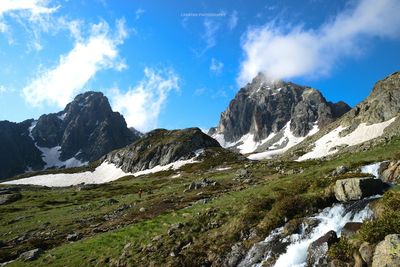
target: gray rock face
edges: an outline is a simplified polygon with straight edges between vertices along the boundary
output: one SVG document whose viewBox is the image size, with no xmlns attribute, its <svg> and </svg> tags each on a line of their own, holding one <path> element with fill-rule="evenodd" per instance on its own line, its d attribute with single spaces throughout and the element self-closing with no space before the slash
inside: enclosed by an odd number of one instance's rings
<svg viewBox="0 0 400 267">
<path fill-rule="evenodd" d="M 400 234 L 393 234 L 385 237 L 386 238 L 377 245 L 373 256 L 372 267 L 380 267 L 384 266 L 389 267 L 395 267 L 400 266 Z"/>
<path fill-rule="evenodd" d="M 135 172 L 147 169 L 150 169 L 158 165 L 165 165 L 180 160 L 186 160 L 194 157 L 197 150 L 213 147 L 220 147 L 218 142 L 202 132 L 199 128 L 190 128 L 182 130 L 172 130 L 158 129 L 150 132 L 134 143 L 121 149 L 113 151 L 101 159 L 111 163 L 121 168 L 126 172 Z"/>
<path fill-rule="evenodd" d="M 330 246 L 335 243 L 339 241 L 335 231 L 329 231 L 323 236 L 319 238 L 310 245 L 307 252 L 307 266 L 325 266 L 328 264 L 327 261 L 327 253 Z"/>
<path fill-rule="evenodd" d="M 387 187 L 387 184 L 378 179 L 367 177 L 361 178 L 351 178 L 347 179 L 337 180 L 334 188 L 335 196 L 338 201 L 345 202 L 355 200 L 357 200 L 378 194 L 382 194 Z"/>
<path fill-rule="evenodd" d="M 23 253 L 19 256 L 20 259 L 24 261 L 32 261 L 38 258 L 43 252 L 41 249 L 37 248 Z"/>
<path fill-rule="evenodd" d="M 267 80 L 263 74 L 259 74 L 253 81 L 241 89 L 230 103 L 227 109 L 222 113 L 218 127 L 210 130 L 209 134 L 223 134 L 226 142 L 234 142 L 240 139 L 244 135 L 248 133 L 254 134 L 256 140 L 261 140 L 267 137 L 271 133 L 278 133 L 290 120 L 290 129 L 295 136 L 306 136 L 316 123 L 320 128 L 326 125 L 342 115 L 351 108 L 343 102 L 335 103 L 327 102 L 320 92 L 314 89 L 297 85 L 289 82 Z"/>
<path fill-rule="evenodd" d="M 0 121 L 0 179 L 10 177 L 24 172 L 28 170 L 43 170 L 45 163 L 42 158 L 42 153 L 36 146 L 48 148 L 59 146 L 61 147 L 61 154 L 59 160 L 64 161 L 73 157 L 83 162 L 88 162 L 96 160 L 107 153 L 113 150 L 127 145 L 138 139 L 141 134 L 135 130 L 128 128 L 122 115 L 117 112 L 112 111 L 107 98 L 101 92 L 87 92 L 77 96 L 63 111 L 52 114 L 42 115 L 36 122 L 29 120 L 19 123 L 14 123 L 6 121 Z"/>
</svg>

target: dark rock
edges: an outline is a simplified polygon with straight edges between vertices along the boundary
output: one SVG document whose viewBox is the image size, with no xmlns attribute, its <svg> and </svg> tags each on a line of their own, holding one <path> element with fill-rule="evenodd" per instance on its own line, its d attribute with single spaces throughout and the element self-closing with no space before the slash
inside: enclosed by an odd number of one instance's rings
<svg viewBox="0 0 400 267">
<path fill-rule="evenodd" d="M 112 163 L 121 168 L 126 172 L 136 172 L 147 169 L 150 169 L 158 165 L 162 166 L 180 160 L 187 160 L 196 156 L 196 151 L 213 147 L 220 147 L 219 143 L 215 140 L 202 132 L 199 128 L 188 128 L 188 129 L 168 131 L 170 130 L 160 129 L 154 130 L 148 133 L 139 140 L 122 149 L 116 150 L 106 155 L 106 156 L 101 159 Z"/>
<path fill-rule="evenodd" d="M 353 178 L 338 180 L 336 182 L 334 190 L 336 199 L 339 201 L 345 202 L 353 200 L 358 200 L 367 197 L 383 193 L 388 187 L 388 185 L 380 180 L 381 179 L 376 179 L 368 177 L 361 178 Z"/>
<path fill-rule="evenodd" d="M 81 235 L 78 233 L 75 233 L 67 235 L 66 239 L 68 240 L 66 241 L 76 241 L 80 239 L 81 239 Z"/>
<path fill-rule="evenodd" d="M 42 158 L 42 153 L 36 146 L 49 148 L 60 146 L 61 155 L 59 160 L 64 161 L 74 157 L 82 162 L 90 162 L 98 159 L 112 150 L 126 146 L 140 137 L 128 128 L 122 115 L 117 112 L 112 111 L 107 98 L 101 92 L 86 92 L 75 97 L 73 101 L 67 105 L 63 111 L 57 113 L 42 115 L 37 121 L 29 120 L 19 123 L 14 123 L 6 121 L 0 121 L 0 179 L 10 177 L 28 171 L 32 171 L 42 170 L 46 165 Z M 56 167 L 54 166 L 48 166 L 46 168 Z"/>
<path fill-rule="evenodd" d="M 352 236 L 361 228 L 362 224 L 363 223 L 355 222 L 349 222 L 344 225 L 344 226 L 341 233 L 342 235 L 343 236 L 349 238 Z"/>
<path fill-rule="evenodd" d="M 323 236 L 319 238 L 310 245 L 307 252 L 307 266 L 320 266 L 327 265 L 327 253 L 330 246 L 335 243 L 339 241 L 335 231 L 329 231 Z"/>
<path fill-rule="evenodd" d="M 335 176 L 345 174 L 348 170 L 348 168 L 347 167 L 342 165 L 343 166 L 339 166 L 332 172 L 332 176 Z"/>
<path fill-rule="evenodd" d="M 17 193 L 12 193 L 14 194 L 4 194 L 0 195 L 0 205 L 7 204 L 14 202 L 22 198 L 21 194 Z"/>
<path fill-rule="evenodd" d="M 32 261 L 38 258 L 43 252 L 40 248 L 38 248 L 22 253 L 19 257 L 20 259 L 24 261 Z"/>
</svg>

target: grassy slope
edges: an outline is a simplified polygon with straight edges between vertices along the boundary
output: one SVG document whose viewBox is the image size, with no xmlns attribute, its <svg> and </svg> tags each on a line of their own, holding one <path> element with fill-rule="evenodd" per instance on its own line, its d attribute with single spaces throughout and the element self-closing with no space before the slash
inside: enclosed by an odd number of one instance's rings
<svg viewBox="0 0 400 267">
<path fill-rule="evenodd" d="M 139 178 L 129 177 L 91 190 L 78 192 L 72 188 L 54 190 L 38 188 L 24 188 L 22 200 L 6 205 L 0 206 L 1 220 L 0 218 L 1 239 L 7 241 L 29 230 L 36 229 L 45 222 L 50 222 L 46 230 L 55 229 L 61 234 L 49 247 L 55 246 L 36 261 L 27 263 L 17 261 L 9 266 L 37 266 L 41 265 L 62 266 L 76 266 L 107 265 L 117 262 L 125 244 L 132 243 L 132 247 L 128 250 L 127 262 L 135 266 L 148 266 L 162 263 L 173 266 L 186 265 L 197 265 L 220 255 L 226 253 L 233 244 L 240 240 L 242 230 L 255 229 L 258 237 L 244 243 L 247 247 L 263 238 L 272 229 L 283 223 L 284 217 L 292 219 L 314 212 L 313 208 L 328 203 L 326 188 L 334 181 L 323 177 L 339 165 L 354 167 L 375 161 L 397 158 L 400 145 L 400 140 L 394 140 L 386 146 L 360 153 L 344 155 L 338 159 L 327 161 L 256 163 L 249 167 L 253 175 L 253 185 L 232 180 L 237 169 L 249 164 L 245 162 L 230 163 L 232 169 L 221 172 L 210 172 L 210 168 L 221 163 L 215 160 L 201 166 L 192 165 L 183 169 L 180 178 L 172 178 L 172 173 L 166 172 Z M 205 177 L 215 179 L 221 184 L 217 187 L 193 192 L 183 192 L 189 182 Z M 103 221 L 102 216 L 121 206 L 124 203 L 133 205 L 121 217 L 111 221 Z M 76 221 L 85 218 L 95 218 L 90 222 L 99 224 L 109 232 L 92 235 L 90 227 Z M 65 243 L 65 234 L 77 231 L 86 235 L 83 240 L 72 243 Z M 215 199 L 207 204 L 199 204 L 185 208 L 201 197 L 196 194 L 201 191 Z M 184 222 L 185 226 L 171 237 L 166 234 L 167 229 L 176 222 Z M 276 172 L 276 167 L 288 170 L 303 168 L 304 173 L 291 175 L 281 175 Z M 17 253 L 38 245 L 27 243 L 2 253 Z M 182 247 L 182 241 L 190 245 L 174 258 L 169 255 L 175 247 Z M 149 192 L 140 200 L 136 193 L 140 187 Z M 33 216 L 10 224 L 8 222 L 22 216 Z M 110 204 L 109 198 L 117 199 L 118 203 Z M 138 211 L 141 206 L 147 209 L 143 214 Z M 150 240 L 161 234 L 161 239 L 154 241 Z"/>
</svg>

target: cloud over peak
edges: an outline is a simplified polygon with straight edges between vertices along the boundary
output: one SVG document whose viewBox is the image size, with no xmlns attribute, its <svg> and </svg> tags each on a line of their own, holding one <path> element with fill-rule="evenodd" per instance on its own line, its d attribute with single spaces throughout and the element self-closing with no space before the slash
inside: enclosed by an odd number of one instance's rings
<svg viewBox="0 0 400 267">
<path fill-rule="evenodd" d="M 370 38 L 396 38 L 400 36 L 400 17 L 397 12 L 400 8 L 400 0 L 359 0 L 353 7 L 345 10 L 339 14 L 331 21 L 324 24 L 316 29 L 306 29 L 302 27 L 296 27 L 289 29 L 279 26 L 274 23 L 269 23 L 260 27 L 251 27 L 242 38 L 242 48 L 245 55 L 237 81 L 241 85 L 249 81 L 256 76 L 258 72 L 262 72 L 271 77 L 280 78 L 307 77 L 316 77 L 329 75 L 339 59 L 343 57 L 349 57 L 362 52 L 361 43 Z"/>
</svg>

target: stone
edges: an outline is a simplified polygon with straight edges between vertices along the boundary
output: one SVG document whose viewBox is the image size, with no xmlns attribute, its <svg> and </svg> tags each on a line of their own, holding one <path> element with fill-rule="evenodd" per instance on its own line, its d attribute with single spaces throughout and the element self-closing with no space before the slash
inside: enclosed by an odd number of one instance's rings
<svg viewBox="0 0 400 267">
<path fill-rule="evenodd" d="M 359 250 L 359 254 L 360 252 L 361 257 L 365 263 L 369 266 L 373 265 L 372 264 L 372 262 L 374 251 L 374 246 L 367 242 L 363 242 L 360 247 Z"/>
<path fill-rule="evenodd" d="M 32 261 L 38 258 L 43 252 L 40 248 L 38 248 L 22 253 L 19 257 L 20 259 L 24 261 Z"/>
<path fill-rule="evenodd" d="M 207 187 L 211 186 L 215 186 L 219 184 L 215 181 L 210 179 L 205 178 L 201 180 L 193 182 L 187 187 L 186 191 L 198 190 L 198 189 Z"/>
<path fill-rule="evenodd" d="M 352 178 L 337 180 L 334 189 L 335 196 L 338 201 L 345 202 L 355 200 L 357 200 L 378 194 L 382 194 L 388 187 L 388 185 L 379 179 L 375 179 L 370 177 L 365 177 L 361 178 Z"/>
<path fill-rule="evenodd" d="M 400 161 L 393 161 L 388 164 L 387 168 L 386 168 L 382 171 L 381 178 L 384 182 L 395 183 L 397 184 L 399 182 L 400 174 Z"/>
<path fill-rule="evenodd" d="M 0 195 L 0 205 L 8 204 L 16 201 L 22 198 L 22 197 L 20 193 L 13 193 L 11 194 L 4 194 Z"/>
<path fill-rule="evenodd" d="M 347 222 L 342 229 L 341 235 L 345 237 L 350 238 L 352 236 L 361 228 L 362 224 L 363 223 L 357 222 Z"/>
<path fill-rule="evenodd" d="M 320 266 L 327 265 L 327 253 L 330 246 L 335 243 L 339 241 L 335 231 L 329 231 L 324 235 L 313 242 L 311 244 L 308 248 L 307 253 L 307 266 Z"/>
<path fill-rule="evenodd" d="M 146 208 L 142 207 L 138 210 L 141 212 L 145 212 L 146 210 Z"/>
<path fill-rule="evenodd" d="M 66 239 L 68 240 L 66 241 L 76 241 L 80 239 L 81 237 L 82 236 L 78 233 L 75 233 L 67 235 Z"/>
<path fill-rule="evenodd" d="M 383 267 L 381 266 L 390 267 L 396 267 L 400 266 L 400 234 L 393 234 L 391 235 L 387 235 L 384 240 L 378 243 L 375 249 L 372 262 L 372 267 Z"/>
<path fill-rule="evenodd" d="M 338 166 L 332 173 L 333 176 L 336 176 L 341 175 L 347 172 L 348 170 L 349 169 L 345 166 L 341 165 L 342 166 Z"/>
</svg>

